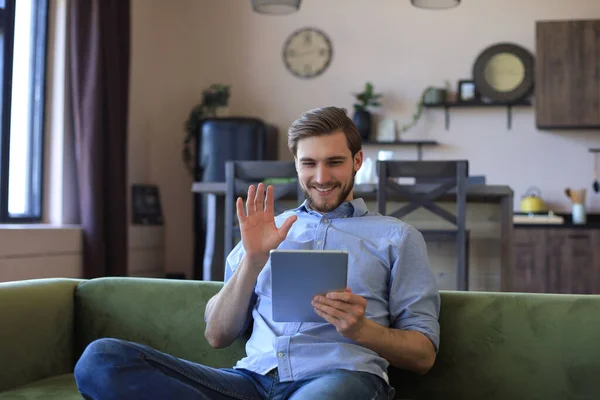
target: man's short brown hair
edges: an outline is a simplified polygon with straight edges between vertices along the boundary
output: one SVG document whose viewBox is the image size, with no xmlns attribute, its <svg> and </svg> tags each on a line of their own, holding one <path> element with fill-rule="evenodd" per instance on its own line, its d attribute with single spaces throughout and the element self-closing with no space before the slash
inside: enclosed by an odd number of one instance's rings
<svg viewBox="0 0 600 400">
<path fill-rule="evenodd" d="M 362 143 L 362 139 L 353 121 L 348 117 L 346 109 L 334 107 L 325 107 L 323 108 L 317 108 L 306 112 L 293 122 L 288 131 L 288 146 L 292 154 L 296 157 L 299 139 L 310 137 L 327 135 L 342 131 L 345 135 L 347 140 L 347 144 L 353 156 L 361 150 Z"/>
</svg>

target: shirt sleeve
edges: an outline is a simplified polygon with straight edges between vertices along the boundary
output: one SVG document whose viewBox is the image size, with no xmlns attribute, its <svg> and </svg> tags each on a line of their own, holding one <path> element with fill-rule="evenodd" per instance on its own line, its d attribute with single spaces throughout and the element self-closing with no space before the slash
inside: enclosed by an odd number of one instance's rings
<svg viewBox="0 0 600 400">
<path fill-rule="evenodd" d="M 238 267 L 244 254 L 244 250 L 241 240 L 233 249 L 227 257 L 226 260 L 224 275 L 224 282 L 227 282 L 231 277 Z"/>
<path fill-rule="evenodd" d="M 435 279 L 430 267 L 425 241 L 421 233 L 409 224 L 401 233 L 399 246 L 397 246 L 390 278 L 390 293 L 389 302 L 391 327 L 398 329 L 419 331 L 431 340 L 437 353 L 439 345 L 440 328 L 439 324 L 440 298 Z"/>
</svg>

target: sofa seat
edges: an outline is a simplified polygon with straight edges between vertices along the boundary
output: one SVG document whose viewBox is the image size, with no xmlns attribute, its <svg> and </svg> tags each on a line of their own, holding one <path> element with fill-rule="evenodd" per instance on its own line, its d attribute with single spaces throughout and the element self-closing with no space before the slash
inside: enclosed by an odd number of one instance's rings
<svg viewBox="0 0 600 400">
<path fill-rule="evenodd" d="M 37 399 L 52 400 L 80 400 L 84 398 L 78 393 L 73 374 L 69 373 L 44 379 L 19 387 L 15 389 L 0 393 L 0 400 L 33 400 Z"/>
</svg>

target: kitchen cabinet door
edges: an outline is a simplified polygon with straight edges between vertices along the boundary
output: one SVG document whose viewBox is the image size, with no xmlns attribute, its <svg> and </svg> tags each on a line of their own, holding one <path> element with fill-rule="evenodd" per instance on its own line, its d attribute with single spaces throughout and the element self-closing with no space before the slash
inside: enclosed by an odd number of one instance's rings
<svg viewBox="0 0 600 400">
<path fill-rule="evenodd" d="M 551 229 L 546 233 L 548 250 L 547 257 L 547 267 L 549 280 L 548 290 L 551 293 L 590 294 L 599 293 L 599 287 L 597 278 L 598 264 L 597 248 L 600 244 L 597 240 L 598 231 L 588 229 Z"/>
<path fill-rule="evenodd" d="M 546 260 L 545 229 L 525 228 L 527 229 L 515 229 L 514 236 L 514 279 L 511 291 L 522 292 L 541 293 L 546 292 Z"/>
<path fill-rule="evenodd" d="M 588 20 L 566 21 L 537 21 L 536 27 L 535 101 L 536 105 L 536 126 L 541 129 L 570 128 L 600 128 L 600 20 Z"/>
</svg>

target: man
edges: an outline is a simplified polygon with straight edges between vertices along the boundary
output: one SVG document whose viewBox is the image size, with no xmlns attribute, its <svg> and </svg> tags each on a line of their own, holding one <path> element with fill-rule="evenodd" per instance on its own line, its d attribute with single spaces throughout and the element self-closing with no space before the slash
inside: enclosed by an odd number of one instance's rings
<svg viewBox="0 0 600 400">
<path fill-rule="evenodd" d="M 133 398 L 216 399 L 387 399 L 393 397 L 394 389 L 390 387 L 386 371 L 389 364 L 423 374 L 433 366 L 439 342 L 439 314 L 440 300 L 428 262 L 425 243 L 417 230 L 397 219 L 369 212 L 363 200 L 353 198 L 353 179 L 363 160 L 360 135 L 344 109 L 330 107 L 308 111 L 292 124 L 288 133 L 288 144 L 295 160 L 299 180 L 307 200 L 299 207 L 274 217 L 272 187 L 250 186 L 244 210 L 243 200 L 238 197 L 236 205 L 242 240 L 227 258 L 226 284 L 208 303 L 205 312 L 206 327 L 205 336 L 212 347 L 219 348 L 228 346 L 240 336 L 253 320 L 253 332 L 246 346 L 247 356 L 230 369 L 215 369 L 178 359 L 141 345 L 114 339 L 101 339 L 89 345 L 76 367 L 75 376 L 81 394 L 93 399 Z M 327 322 L 321 323 L 276 323 L 270 317 L 270 274 L 269 251 L 276 248 L 299 249 L 343 249 L 349 251 L 348 290 L 313 298 L 314 311 Z"/>
</svg>

